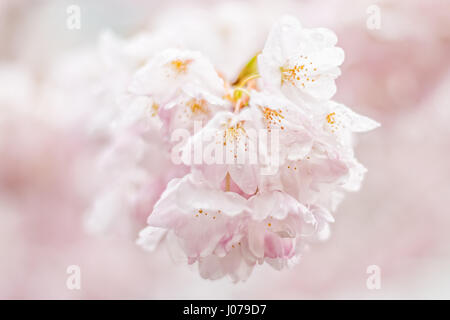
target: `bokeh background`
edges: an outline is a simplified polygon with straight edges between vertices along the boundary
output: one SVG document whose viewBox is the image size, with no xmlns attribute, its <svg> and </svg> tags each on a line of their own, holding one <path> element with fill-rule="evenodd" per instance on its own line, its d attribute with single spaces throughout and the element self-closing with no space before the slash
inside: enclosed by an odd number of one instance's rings
<svg viewBox="0 0 450 320">
<path fill-rule="evenodd" d="M 244 1 L 0 0 L 0 299 L 41 299 L 324 299 L 450 298 L 450 2 L 446 0 L 270 1 Z M 96 203 L 102 184 L 121 180 L 120 172 L 134 173 L 133 168 L 113 163 L 103 172 L 97 168 L 108 136 L 102 129 L 106 121 L 111 93 L 127 80 L 128 58 L 145 59 L 148 40 L 138 34 L 158 34 L 171 39 L 174 44 L 204 52 L 231 80 L 249 59 L 262 48 L 268 31 L 275 20 L 285 13 L 296 15 L 306 27 L 328 27 L 335 31 L 346 56 L 335 99 L 380 122 L 382 127 L 358 137 L 357 157 L 369 169 L 361 191 L 348 195 L 336 213 L 331 237 L 327 242 L 314 244 L 297 267 L 280 272 L 264 266 L 257 268 L 247 282 L 234 284 L 228 279 L 205 281 L 190 267 L 174 263 L 163 246 L 153 253 L 144 252 L 134 244 L 138 230 L 144 226 L 149 204 L 156 199 L 136 203 L 136 209 L 126 208 L 119 189 L 107 194 L 116 201 L 113 208 Z M 81 269 L 82 290 L 69 290 L 66 286 L 68 265 L 78 265 Z M 381 289 L 369 290 L 366 285 L 369 265 L 378 265 L 381 271 Z M 69 30 L 66 24 L 70 4 L 81 7 L 81 29 Z M 366 24 L 375 9 L 379 9 L 381 25 L 374 29 Z M 106 227 L 96 228 L 99 223 L 86 218 L 93 206 Z M 155 197 L 152 192 L 157 186 L 145 185 L 149 198 Z M 100 214 L 116 210 L 105 218 Z"/>
</svg>

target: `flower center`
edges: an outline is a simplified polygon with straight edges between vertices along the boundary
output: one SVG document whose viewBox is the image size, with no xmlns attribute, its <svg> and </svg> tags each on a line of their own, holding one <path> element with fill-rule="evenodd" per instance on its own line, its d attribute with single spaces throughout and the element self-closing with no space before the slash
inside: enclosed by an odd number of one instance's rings
<svg viewBox="0 0 450 320">
<path fill-rule="evenodd" d="M 159 105 L 155 103 L 153 103 L 149 109 L 150 109 L 149 111 L 152 117 L 155 117 L 158 113 L 159 109 Z"/>
<path fill-rule="evenodd" d="M 190 64 L 194 61 L 191 59 L 186 59 L 184 60 L 180 59 L 175 59 L 169 63 L 171 68 L 177 73 L 179 74 L 184 73 L 186 73 L 189 65 Z"/>
<path fill-rule="evenodd" d="M 246 134 L 245 130 L 243 126 L 244 121 L 239 121 L 239 122 L 232 126 L 228 126 L 224 132 L 223 139 L 224 137 L 224 145 L 226 145 L 227 141 L 231 142 L 232 141 L 236 141 L 236 142 L 240 141 L 241 136 Z"/>
<path fill-rule="evenodd" d="M 285 118 L 282 114 L 282 110 L 281 109 L 275 110 L 268 107 L 264 107 L 260 106 L 261 112 L 262 110 L 263 115 L 266 125 L 266 127 L 270 133 L 272 127 L 274 126 L 278 126 L 278 124 L 283 131 L 285 127 L 281 125 L 282 120 Z"/>
<path fill-rule="evenodd" d="M 318 77 L 318 74 L 316 74 L 317 68 L 314 67 L 312 63 L 307 56 L 301 55 L 292 60 L 287 61 L 284 66 L 280 67 L 281 75 L 281 80 L 282 84 L 286 83 L 286 82 L 298 87 L 300 86 L 304 88 L 308 83 L 312 83 L 316 81 Z"/>
<path fill-rule="evenodd" d="M 336 115 L 335 112 L 331 112 L 333 113 L 329 113 L 326 117 L 327 122 L 330 124 L 335 124 L 336 121 L 335 118 Z"/>
<path fill-rule="evenodd" d="M 194 99 L 189 100 L 186 104 L 189 109 L 193 115 L 205 114 L 209 113 L 209 108 L 208 110 L 207 102 L 203 99 L 198 99 L 192 98 Z"/>
<path fill-rule="evenodd" d="M 222 212 L 221 210 L 214 210 L 210 212 L 208 212 L 202 209 L 198 209 L 194 211 L 194 216 L 197 218 L 202 217 L 200 216 L 212 218 L 210 219 L 215 220 L 221 216 Z"/>
<path fill-rule="evenodd" d="M 339 114 L 336 114 L 336 112 L 332 112 L 326 115 L 326 123 L 331 131 L 333 133 L 334 133 L 340 129 L 345 127 L 344 123 L 343 123 L 342 119 Z"/>
</svg>

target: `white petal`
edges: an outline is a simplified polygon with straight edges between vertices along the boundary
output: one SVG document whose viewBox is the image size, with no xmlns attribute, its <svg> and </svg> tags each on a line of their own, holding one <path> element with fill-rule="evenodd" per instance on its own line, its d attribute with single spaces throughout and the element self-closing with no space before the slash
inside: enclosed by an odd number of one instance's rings
<svg viewBox="0 0 450 320">
<path fill-rule="evenodd" d="M 167 229 L 149 226 L 139 232 L 139 237 L 136 241 L 136 244 L 142 247 L 146 250 L 149 251 L 153 251 L 165 236 L 167 232 Z"/>
</svg>

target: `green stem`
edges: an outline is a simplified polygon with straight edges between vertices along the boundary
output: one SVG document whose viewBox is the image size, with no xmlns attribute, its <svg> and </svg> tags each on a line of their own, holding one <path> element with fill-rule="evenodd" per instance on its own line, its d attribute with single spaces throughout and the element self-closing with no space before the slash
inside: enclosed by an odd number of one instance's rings
<svg viewBox="0 0 450 320">
<path fill-rule="evenodd" d="M 239 83 L 239 87 L 243 87 L 248 81 L 261 77 L 259 74 L 254 74 L 246 78 L 242 81 Z"/>
</svg>

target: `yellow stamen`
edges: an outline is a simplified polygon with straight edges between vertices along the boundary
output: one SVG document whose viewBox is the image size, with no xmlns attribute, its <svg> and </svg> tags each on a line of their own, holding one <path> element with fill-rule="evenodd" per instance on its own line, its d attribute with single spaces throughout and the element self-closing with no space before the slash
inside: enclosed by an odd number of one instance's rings
<svg viewBox="0 0 450 320">
<path fill-rule="evenodd" d="M 193 61 L 194 60 L 190 59 L 185 60 L 177 59 L 170 62 L 170 66 L 178 73 L 186 73 L 187 71 L 188 65 L 192 63 Z"/>
</svg>

